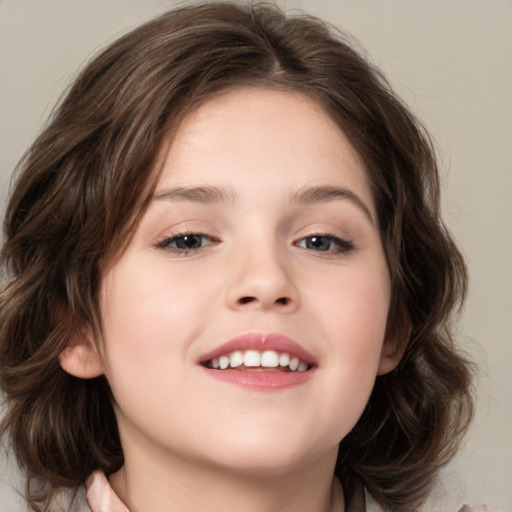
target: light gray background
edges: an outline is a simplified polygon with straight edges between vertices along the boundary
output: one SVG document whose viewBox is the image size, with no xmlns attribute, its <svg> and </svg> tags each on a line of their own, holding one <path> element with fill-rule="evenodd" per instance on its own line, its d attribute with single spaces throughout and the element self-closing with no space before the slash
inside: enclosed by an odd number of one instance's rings
<svg viewBox="0 0 512 512">
<path fill-rule="evenodd" d="M 478 505 L 485 501 L 491 511 L 512 511 L 512 119 L 512 1 L 508 0 L 286 0 L 278 0 L 288 8 L 300 8 L 320 16 L 344 29 L 359 39 L 415 113 L 424 120 L 437 142 L 443 178 L 445 215 L 467 259 L 471 278 L 470 293 L 461 325 L 462 341 L 481 369 L 478 385 L 478 413 L 464 449 L 443 475 L 443 485 L 426 510 L 454 512 L 463 501 Z M 173 1 L 153 0 L 0 0 L 0 203 L 3 208 L 10 175 L 16 163 L 40 129 L 61 92 L 80 66 L 97 50 L 117 35 L 173 5 Z M 0 512 L 22 511 L 12 486 L 20 483 L 13 466 L 2 454 L 0 458 Z"/>
</svg>

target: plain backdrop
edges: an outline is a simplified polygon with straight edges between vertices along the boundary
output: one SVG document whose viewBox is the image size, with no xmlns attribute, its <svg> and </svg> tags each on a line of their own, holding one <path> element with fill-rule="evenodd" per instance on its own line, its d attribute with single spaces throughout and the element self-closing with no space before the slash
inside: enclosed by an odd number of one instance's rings
<svg viewBox="0 0 512 512">
<path fill-rule="evenodd" d="M 440 488 L 426 510 L 455 512 L 464 501 L 477 506 L 485 502 L 491 511 L 512 511 L 512 1 L 508 0 L 277 0 L 288 9 L 301 9 L 317 15 L 347 31 L 362 43 L 375 63 L 382 68 L 394 87 L 427 126 L 437 142 L 444 192 L 443 201 L 445 216 L 467 259 L 470 275 L 470 292 L 460 327 L 462 344 L 481 368 L 477 388 L 478 411 L 465 447 L 443 474 Z M 173 5 L 173 1 L 153 0 L 0 0 L 0 209 L 4 208 L 11 172 L 42 126 L 61 93 L 83 63 L 113 38 Z M 22 511 L 16 491 L 20 481 L 13 464 L 2 454 L 0 458 L 0 512 Z"/>
</svg>

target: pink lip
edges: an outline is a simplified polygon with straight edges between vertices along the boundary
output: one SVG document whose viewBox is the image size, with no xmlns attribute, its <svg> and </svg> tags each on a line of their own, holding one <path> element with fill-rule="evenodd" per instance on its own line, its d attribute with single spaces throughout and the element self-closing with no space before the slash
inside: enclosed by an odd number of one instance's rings
<svg viewBox="0 0 512 512">
<path fill-rule="evenodd" d="M 316 372 L 316 358 L 295 341 L 283 335 L 272 333 L 268 334 L 256 333 L 249 333 L 236 337 L 202 356 L 199 361 L 201 369 L 214 379 L 241 387 L 259 391 L 277 391 L 285 388 L 289 388 L 306 382 L 312 378 Z M 221 370 L 210 369 L 201 364 L 237 350 L 245 351 L 251 349 L 260 350 L 273 350 L 279 352 L 285 352 L 297 357 L 309 364 L 310 370 L 303 372 L 289 372 L 229 369 Z"/>
<path fill-rule="evenodd" d="M 203 363 L 238 350 L 242 351 L 251 349 L 258 350 L 273 350 L 279 352 L 285 352 L 297 357 L 312 366 L 316 366 L 316 359 L 313 355 L 292 339 L 284 335 L 275 333 L 248 333 L 236 337 L 200 357 L 199 363 Z"/>
</svg>

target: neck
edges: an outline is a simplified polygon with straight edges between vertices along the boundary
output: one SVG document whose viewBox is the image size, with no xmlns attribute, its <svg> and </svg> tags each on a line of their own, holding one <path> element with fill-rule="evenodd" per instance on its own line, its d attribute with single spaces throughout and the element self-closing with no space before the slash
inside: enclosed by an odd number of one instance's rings
<svg viewBox="0 0 512 512">
<path fill-rule="evenodd" d="M 133 464 L 127 453 L 124 467 L 110 478 L 112 487 L 131 512 L 147 512 L 155 510 L 170 512 L 224 512 L 228 509 L 242 512 L 345 512 L 343 491 L 337 479 L 333 478 L 333 460 L 320 460 L 303 467 L 280 474 L 268 476 L 242 474 L 213 467 L 200 466 L 193 463 L 181 460 L 166 464 L 165 469 L 154 459 L 141 459 L 137 456 L 137 463 Z"/>
</svg>

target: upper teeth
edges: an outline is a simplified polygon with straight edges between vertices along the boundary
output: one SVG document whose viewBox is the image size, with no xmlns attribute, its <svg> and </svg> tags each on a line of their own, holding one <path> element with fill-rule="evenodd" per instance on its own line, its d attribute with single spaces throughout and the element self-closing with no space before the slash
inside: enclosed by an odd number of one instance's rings
<svg viewBox="0 0 512 512">
<path fill-rule="evenodd" d="M 275 368 L 279 366 L 283 367 L 287 367 L 292 371 L 297 371 L 301 372 L 305 371 L 310 367 L 307 363 L 294 356 L 287 353 L 280 353 L 270 350 L 261 352 L 256 350 L 248 350 L 244 351 L 235 351 L 229 354 L 220 356 L 219 358 L 215 358 L 210 361 L 210 366 L 215 369 L 220 369 L 235 368 L 240 366 L 251 367 L 258 367 Z"/>
</svg>

